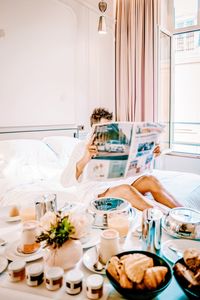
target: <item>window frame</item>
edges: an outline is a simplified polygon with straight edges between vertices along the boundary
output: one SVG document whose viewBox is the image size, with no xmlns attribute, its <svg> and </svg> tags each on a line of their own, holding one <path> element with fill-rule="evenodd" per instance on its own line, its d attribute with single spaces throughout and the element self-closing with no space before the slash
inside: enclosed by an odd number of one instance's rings
<svg viewBox="0 0 200 300">
<path fill-rule="evenodd" d="M 173 64 L 174 60 L 172 50 L 173 52 L 173 35 L 171 32 L 164 28 L 158 25 L 157 30 L 158 50 L 158 58 L 159 56 L 157 67 L 158 81 L 158 85 L 157 89 L 158 99 L 161 99 L 161 51 L 161 42 L 160 35 L 163 34 L 170 38 L 170 75 L 169 90 L 170 88 L 169 95 L 170 99 L 169 100 L 169 111 L 168 120 L 169 128 L 168 143 L 169 149 L 171 149 L 173 136 L 173 128 L 172 123 L 173 117 L 172 119 L 173 111 L 173 95 L 174 83 L 173 78 L 174 74 L 173 69 Z M 159 118 L 159 112 L 157 108 L 157 118 Z"/>
<path fill-rule="evenodd" d="M 175 95 L 175 81 L 174 83 L 175 75 L 175 41 L 174 37 L 180 34 L 188 33 L 192 33 L 198 31 L 200 31 L 200 0 L 198 0 L 197 21 L 197 25 L 194 25 L 186 27 L 179 28 L 175 28 L 175 12 L 174 15 L 174 21 L 172 34 L 171 53 L 171 106 L 170 125 L 171 130 L 169 138 L 170 138 L 169 145 L 171 150 L 171 154 L 177 155 L 185 157 L 200 158 L 200 156 L 198 153 L 182 152 L 177 151 L 172 149 L 174 138 L 174 115 Z"/>
</svg>

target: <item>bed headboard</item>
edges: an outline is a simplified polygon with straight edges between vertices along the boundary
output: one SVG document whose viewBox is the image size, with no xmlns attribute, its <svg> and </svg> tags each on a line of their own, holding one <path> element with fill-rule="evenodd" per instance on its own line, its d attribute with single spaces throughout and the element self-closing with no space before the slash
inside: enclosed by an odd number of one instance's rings
<svg viewBox="0 0 200 300">
<path fill-rule="evenodd" d="M 80 131 L 84 130 L 84 126 L 82 125 L 70 124 L 65 124 L 63 125 L 58 125 L 54 126 L 50 125 L 44 126 L 29 126 L 7 127 L 0 127 L 0 140 L 17 139 L 41 139 L 47 136 L 55 135 L 64 136 L 79 137 L 79 135 Z"/>
</svg>

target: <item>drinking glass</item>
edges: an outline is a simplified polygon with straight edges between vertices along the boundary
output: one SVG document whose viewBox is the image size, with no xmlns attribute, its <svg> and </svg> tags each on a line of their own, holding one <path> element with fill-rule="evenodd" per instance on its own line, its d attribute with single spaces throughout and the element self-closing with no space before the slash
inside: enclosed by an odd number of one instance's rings
<svg viewBox="0 0 200 300">
<path fill-rule="evenodd" d="M 108 215 L 108 228 L 111 228 L 116 230 L 117 231 L 118 231 L 120 238 L 125 238 L 128 234 L 130 227 L 130 222 L 128 214 L 127 214 L 123 212 L 116 212 L 118 213 L 113 213 Z"/>
</svg>

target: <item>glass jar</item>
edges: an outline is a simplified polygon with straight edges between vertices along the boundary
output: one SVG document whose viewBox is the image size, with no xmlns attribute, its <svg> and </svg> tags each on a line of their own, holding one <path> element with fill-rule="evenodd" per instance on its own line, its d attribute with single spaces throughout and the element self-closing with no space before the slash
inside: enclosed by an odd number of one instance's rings
<svg viewBox="0 0 200 300">
<path fill-rule="evenodd" d="M 88 276 L 87 280 L 86 281 L 86 293 L 88 298 L 91 299 L 100 299 L 102 297 L 103 293 L 103 277 L 100 275 L 95 275 L 97 274 Z"/>
<path fill-rule="evenodd" d="M 62 287 L 63 280 L 63 276 L 64 272 L 62 268 L 58 267 L 52 267 L 48 269 L 47 270 L 45 274 L 46 280 L 46 288 L 53 291 L 58 289 Z"/>
<path fill-rule="evenodd" d="M 25 267 L 26 263 L 24 261 L 20 260 L 16 260 L 16 261 L 11 262 L 8 267 L 8 272 L 10 281 L 15 282 L 24 280 L 25 276 Z"/>
<path fill-rule="evenodd" d="M 75 295 L 79 294 L 82 290 L 82 285 L 83 273 L 81 271 L 77 270 L 72 270 L 68 272 L 66 276 L 66 292 L 71 295 Z"/>
<path fill-rule="evenodd" d="M 27 285 L 32 286 L 39 286 L 43 281 L 44 276 L 43 265 L 40 263 L 35 263 L 37 264 L 33 264 L 26 267 L 26 279 Z"/>
</svg>

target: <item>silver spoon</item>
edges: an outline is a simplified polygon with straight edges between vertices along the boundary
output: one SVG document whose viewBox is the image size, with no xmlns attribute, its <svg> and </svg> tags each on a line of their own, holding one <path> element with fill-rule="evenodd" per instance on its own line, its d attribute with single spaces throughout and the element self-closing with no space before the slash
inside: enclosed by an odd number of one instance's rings
<svg viewBox="0 0 200 300">
<path fill-rule="evenodd" d="M 98 247 L 95 247 L 96 253 L 96 261 L 93 265 L 93 267 L 95 271 L 99 272 L 105 269 L 105 267 L 99 260 L 99 252 L 97 248 Z"/>
</svg>

